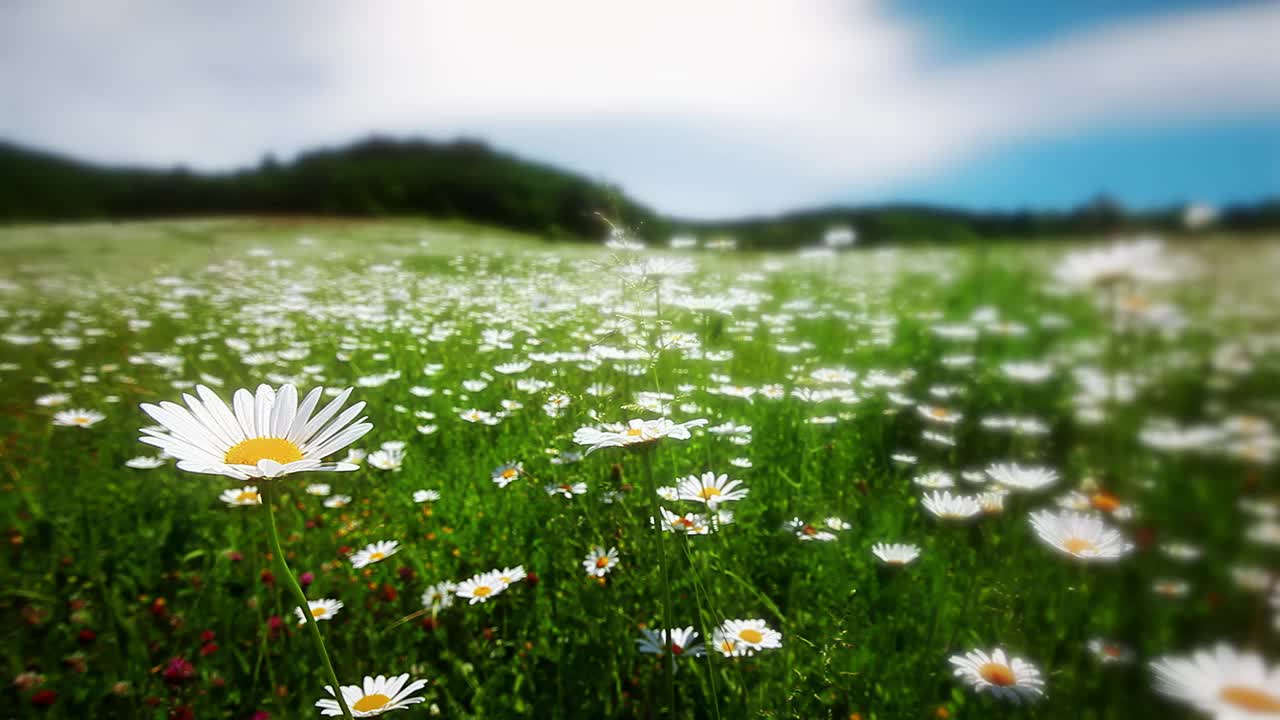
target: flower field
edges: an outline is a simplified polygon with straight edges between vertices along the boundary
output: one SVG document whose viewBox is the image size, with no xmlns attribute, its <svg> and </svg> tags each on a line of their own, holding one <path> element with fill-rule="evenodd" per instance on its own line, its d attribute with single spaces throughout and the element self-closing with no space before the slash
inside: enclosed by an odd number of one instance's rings
<svg viewBox="0 0 1280 720">
<path fill-rule="evenodd" d="M 1280 485 L 1275 469 L 1280 382 L 1280 247 L 1246 239 L 851 249 L 838 232 L 803 254 L 740 253 L 725 239 L 649 249 L 617 232 L 607 247 L 565 246 L 456 224 L 214 221 L 0 228 L 0 517 L 5 535 L 0 578 L 0 644 L 6 717 L 127 718 L 473 717 L 478 718 L 1280 718 Z"/>
</svg>

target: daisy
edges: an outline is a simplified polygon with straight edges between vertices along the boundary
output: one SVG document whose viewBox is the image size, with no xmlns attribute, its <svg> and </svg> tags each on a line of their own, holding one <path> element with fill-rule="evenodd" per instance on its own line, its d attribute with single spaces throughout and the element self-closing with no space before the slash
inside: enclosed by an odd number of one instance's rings
<svg viewBox="0 0 1280 720">
<path fill-rule="evenodd" d="M 355 569 L 361 569 L 371 564 L 385 559 L 397 553 L 399 549 L 399 541 L 380 541 L 382 542 L 371 543 L 351 557 L 351 563 Z"/>
<path fill-rule="evenodd" d="M 788 531 L 794 533 L 797 538 L 802 541 L 810 541 L 829 542 L 837 540 L 839 538 L 833 533 L 801 520 L 798 518 L 794 518 L 784 523 L 783 528 Z"/>
<path fill-rule="evenodd" d="M 1100 662 L 1105 665 L 1118 664 L 1127 664 L 1132 661 L 1134 653 L 1127 646 L 1100 638 L 1094 638 L 1088 641 L 1087 646 L 1090 652 Z"/>
<path fill-rule="evenodd" d="M 1019 658 L 1008 658 L 1002 649 L 996 648 L 990 653 L 976 649 L 962 655 L 953 656 L 948 660 L 956 667 L 955 675 L 961 678 L 978 692 L 988 692 L 997 697 L 1017 704 L 1034 701 L 1043 695 L 1043 681 L 1040 677 L 1040 671 L 1033 665 Z"/>
<path fill-rule="evenodd" d="M 136 469 L 154 469 L 163 466 L 168 461 L 162 456 L 153 457 L 145 456 L 140 456 L 131 459 L 125 462 L 125 466 Z"/>
<path fill-rule="evenodd" d="M 53 420 L 53 424 L 58 426 L 88 428 L 104 419 L 105 415 L 95 411 L 83 409 L 73 409 L 55 413 Z"/>
<path fill-rule="evenodd" d="M 1002 464 L 996 463 L 987 468 L 985 472 L 992 480 L 1010 489 L 1028 491 L 1038 491 L 1056 482 L 1058 478 L 1056 472 L 1050 469 L 1036 467 L 1024 468 L 1012 463 L 1008 464 Z"/>
<path fill-rule="evenodd" d="M 392 678 L 381 676 L 364 678 L 363 685 L 341 686 L 342 697 L 354 717 L 373 717 L 393 710 L 404 709 L 411 705 L 422 703 L 426 699 L 412 695 L 427 686 L 426 680 L 416 680 L 409 682 L 410 675 L 406 673 Z M 343 714 L 336 699 L 324 698 L 317 701 L 315 705 L 326 716 L 339 716 Z M 330 696 L 334 696 L 334 689 L 326 684 L 325 689 Z"/>
<path fill-rule="evenodd" d="M 330 484 L 318 483 L 316 484 L 308 484 L 305 489 L 306 493 L 317 496 L 328 496 L 332 490 Z"/>
<path fill-rule="evenodd" d="M 312 617 L 317 620 L 330 620 L 345 606 L 341 601 L 325 598 L 327 599 L 309 600 L 308 604 Z M 306 617 L 302 607 L 295 607 L 294 612 L 298 619 L 298 626 L 306 625 Z"/>
<path fill-rule="evenodd" d="M 397 472 L 401 470 L 405 455 L 402 443 L 390 442 L 384 443 L 381 448 L 369 454 L 366 460 L 370 466 L 380 470 Z"/>
<path fill-rule="evenodd" d="M 671 630 L 646 628 L 642 630 L 642 637 L 636 640 L 638 650 L 643 653 L 659 655 L 666 654 L 669 650 L 672 658 L 687 654 L 693 657 L 700 657 L 706 652 L 703 643 L 696 642 L 699 636 L 692 626 Z"/>
<path fill-rule="evenodd" d="M 604 447 L 646 446 L 663 438 L 685 440 L 691 437 L 690 428 L 706 425 L 708 421 L 704 419 L 697 419 L 679 423 L 675 423 L 666 417 L 655 420 L 632 419 L 626 427 L 616 431 L 605 431 L 592 427 L 583 427 L 574 432 L 574 443 L 588 446 L 587 454 Z"/>
<path fill-rule="evenodd" d="M 947 519 L 966 519 L 974 517 L 982 512 L 982 506 L 974 497 L 963 495 L 953 495 L 947 491 L 935 491 L 924 496 L 921 501 L 924 508 L 938 518 Z"/>
<path fill-rule="evenodd" d="M 427 588 L 424 592 L 421 599 L 422 605 L 434 613 L 449 607 L 453 604 L 454 596 L 458 586 L 455 582 L 443 581 Z"/>
<path fill-rule="evenodd" d="M 602 546 L 594 546 L 581 563 L 589 576 L 601 578 L 612 571 L 619 563 L 617 548 L 610 548 L 606 551 Z"/>
<path fill-rule="evenodd" d="M 262 501 L 256 486 L 245 486 L 239 489 L 226 489 L 218 498 L 225 503 L 232 506 L 247 506 L 260 505 Z"/>
<path fill-rule="evenodd" d="M 1242 720 L 1246 718 L 1280 717 L 1280 666 L 1268 666 L 1263 656 L 1250 652 L 1243 652 L 1221 642 L 1213 648 L 1198 650 L 1187 656 L 1162 656 L 1150 664 L 1155 677 L 1154 687 L 1157 692 L 1191 706 L 1210 716 L 1224 720 Z"/>
<path fill-rule="evenodd" d="M 494 571 L 476 575 L 458 584 L 455 591 L 455 595 L 460 598 L 468 599 L 471 605 L 484 602 L 507 589 L 508 584 L 501 581 Z"/>
<path fill-rule="evenodd" d="M 746 487 L 739 488 L 741 481 L 737 480 L 729 480 L 726 474 L 717 475 L 712 472 L 706 472 L 700 478 L 696 476 L 689 476 L 678 480 L 678 495 L 679 499 L 705 503 L 709 508 L 714 509 L 722 502 L 735 501 L 745 498 L 749 491 Z"/>
<path fill-rule="evenodd" d="M 928 405 L 919 405 L 918 410 L 921 416 L 930 421 L 949 425 L 954 424 L 962 418 L 961 414 L 944 407 Z"/>
<path fill-rule="evenodd" d="M 735 646 L 734 656 L 745 655 L 749 656 L 760 650 L 780 648 L 782 644 L 781 639 L 781 633 L 769 627 L 763 619 L 730 619 L 721 624 L 718 629 L 721 641 L 727 639 L 732 640 Z"/>
<path fill-rule="evenodd" d="M 691 535 L 705 535 L 710 534 L 712 530 L 707 518 L 699 514 L 687 513 L 683 515 L 679 515 L 661 507 L 662 521 L 661 526 L 663 531 Z"/>
<path fill-rule="evenodd" d="M 1031 513 L 1030 522 L 1042 541 L 1061 552 L 1078 559 L 1089 561 L 1113 561 L 1130 553 L 1134 546 L 1126 541 L 1119 531 L 1109 527 L 1099 517 L 1067 511 L 1056 513 L 1048 510 Z"/>
<path fill-rule="evenodd" d="M 491 474 L 491 480 L 501 488 L 504 488 L 523 474 L 523 462 L 508 462 L 495 469 Z"/>
<path fill-rule="evenodd" d="M 439 491 L 433 490 L 418 490 L 413 493 L 413 501 L 416 503 L 423 503 L 434 502 L 440 499 L 441 495 Z"/>
<path fill-rule="evenodd" d="M 334 495 L 325 499 L 323 505 L 327 508 L 341 508 L 347 506 L 352 500 L 351 496 L 343 495 Z"/>
<path fill-rule="evenodd" d="M 299 403 L 295 386 L 287 384 L 276 390 L 265 384 L 259 386 L 255 396 L 244 389 L 237 390 L 233 398 L 234 414 L 213 391 L 202 385 L 195 387 L 200 399 L 187 395 L 182 396 L 190 410 L 170 402 L 142 405 L 142 410 L 163 426 L 164 432 L 143 428 L 142 442 L 159 447 L 179 459 L 178 468 L 192 472 L 224 475 L 240 479 L 278 477 L 298 472 L 356 470 L 357 466 L 347 463 L 321 463 L 323 458 L 341 450 L 373 428 L 357 416 L 364 406 L 362 401 L 339 413 L 352 391 L 348 388 L 313 416 L 324 388 L 315 388 Z"/>
<path fill-rule="evenodd" d="M 902 544 L 876 543 L 871 547 L 871 552 L 886 565 L 901 566 L 912 562 L 919 557 L 921 551 L 918 546 L 911 544 Z"/>
<path fill-rule="evenodd" d="M 579 495 L 587 493 L 587 485 L 583 482 L 569 484 L 549 484 L 544 487 L 545 491 L 551 496 L 561 495 L 567 499 L 572 499 L 574 495 Z"/>
<path fill-rule="evenodd" d="M 951 474 L 945 471 L 932 471 L 913 478 L 913 483 L 921 487 L 929 489 L 942 489 L 954 487 L 955 483 Z"/>
<path fill-rule="evenodd" d="M 524 579 L 527 575 L 526 571 L 522 565 L 493 571 L 498 580 L 505 585 L 509 586 Z"/>
</svg>

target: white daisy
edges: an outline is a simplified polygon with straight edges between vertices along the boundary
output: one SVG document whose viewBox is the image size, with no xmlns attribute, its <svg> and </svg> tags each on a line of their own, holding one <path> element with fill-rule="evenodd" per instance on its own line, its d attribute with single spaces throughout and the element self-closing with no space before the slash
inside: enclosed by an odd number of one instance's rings
<svg viewBox="0 0 1280 720">
<path fill-rule="evenodd" d="M 441 498 L 440 492 L 435 490 L 418 490 L 413 493 L 412 499 L 416 503 L 422 503 L 435 502 Z"/>
<path fill-rule="evenodd" d="M 316 484 L 308 484 L 305 489 L 306 493 L 317 496 L 328 496 L 331 491 L 330 484 L 318 483 Z"/>
<path fill-rule="evenodd" d="M 911 544 L 885 543 L 875 543 L 870 551 L 885 564 L 898 566 L 908 564 L 918 558 L 921 552 L 918 546 Z"/>
<path fill-rule="evenodd" d="M 734 656 L 751 655 L 760 650 L 780 648 L 782 644 L 782 637 L 781 633 L 769 627 L 763 619 L 731 619 L 724 622 L 719 626 L 718 631 L 721 641 L 728 639 L 734 643 L 735 649 Z"/>
<path fill-rule="evenodd" d="M 397 553 L 399 549 L 399 541 L 380 541 L 369 545 L 352 555 L 351 562 L 355 569 L 361 569 L 373 563 L 381 561 Z"/>
<path fill-rule="evenodd" d="M 1034 701 L 1043 695 L 1043 681 L 1039 670 L 1032 664 L 1019 658 L 1008 658 L 1002 649 L 996 648 L 990 653 L 976 649 L 961 655 L 952 656 L 949 660 L 956 668 L 955 675 L 965 680 L 976 692 L 987 692 L 1003 700 L 1007 700 L 1017 704 Z"/>
<path fill-rule="evenodd" d="M 410 675 L 408 673 L 389 678 L 380 675 L 376 677 L 365 676 L 362 686 L 341 686 L 342 696 L 354 717 L 373 717 L 389 711 L 407 708 L 408 706 L 424 702 L 425 698 L 412 695 L 426 686 L 426 680 L 416 680 L 409 682 Z M 342 716 L 342 711 L 336 699 L 324 698 L 317 701 L 315 705 L 326 716 Z M 330 696 L 334 696 L 334 689 L 326 684 L 325 689 Z"/>
<path fill-rule="evenodd" d="M 163 466 L 168 461 L 162 456 L 153 457 L 145 456 L 140 456 L 131 459 L 125 462 L 125 466 L 136 469 L 154 469 Z"/>
<path fill-rule="evenodd" d="M 747 487 L 739 487 L 742 481 L 736 480 L 730 480 L 726 474 L 717 475 L 712 472 L 706 472 L 700 478 L 696 476 L 689 476 L 679 480 L 677 488 L 679 499 L 705 503 L 709 508 L 714 509 L 722 502 L 735 501 L 745 498 L 749 491 Z"/>
<path fill-rule="evenodd" d="M 839 539 L 834 533 L 799 519 L 800 518 L 794 518 L 784 523 L 783 528 L 792 533 L 801 541 L 807 541 L 830 542 Z"/>
<path fill-rule="evenodd" d="M 234 488 L 228 489 L 221 493 L 219 499 L 225 503 L 232 506 L 251 506 L 263 504 L 257 486 L 245 486 L 238 489 Z"/>
<path fill-rule="evenodd" d="M 333 495 L 333 496 L 326 498 L 322 504 L 327 508 L 341 508 L 347 506 L 352 500 L 351 496 L 345 495 Z"/>
<path fill-rule="evenodd" d="M 974 517 L 982 512 L 982 506 L 974 497 L 963 495 L 953 495 L 946 491 L 935 491 L 924 496 L 921 502 L 924 508 L 936 517 L 944 519 L 966 519 Z"/>
<path fill-rule="evenodd" d="M 526 578 L 527 573 L 522 564 L 518 566 L 494 570 L 493 573 L 504 585 L 509 586 Z"/>
<path fill-rule="evenodd" d="M 586 494 L 587 490 L 587 485 L 583 482 L 579 482 L 571 484 L 567 483 L 557 485 L 553 484 L 546 485 L 544 489 L 550 496 L 561 495 L 567 499 L 571 499 L 576 495 Z"/>
<path fill-rule="evenodd" d="M 491 571 L 476 575 L 458 584 L 455 593 L 456 597 L 467 599 L 471 605 L 484 602 L 508 589 L 508 584 L 501 581 L 496 572 Z"/>
<path fill-rule="evenodd" d="M 1117 559 L 1132 552 L 1134 546 L 1126 541 L 1120 532 L 1108 526 L 1098 516 L 1065 511 L 1058 513 L 1050 511 L 1039 511 L 1031 514 L 1030 522 L 1042 541 L 1060 551 L 1075 558 L 1088 561 L 1108 561 Z"/>
<path fill-rule="evenodd" d="M 422 595 L 421 601 L 424 607 L 436 613 L 452 605 L 458 585 L 450 581 L 443 581 L 427 588 Z"/>
<path fill-rule="evenodd" d="M 1219 720 L 1244 720 L 1248 718 L 1280 718 L 1280 665 L 1269 667 L 1262 656 L 1251 652 L 1243 652 L 1223 642 L 1213 648 L 1195 651 L 1189 656 L 1162 656 L 1150 664 L 1155 677 L 1154 687 L 1157 692 L 1184 703 Z"/>
<path fill-rule="evenodd" d="M 104 419 L 105 415 L 95 411 L 83 409 L 72 409 L 55 413 L 53 420 L 53 424 L 58 426 L 88 428 Z"/>
<path fill-rule="evenodd" d="M 331 620 L 344 606 L 343 602 L 333 599 L 326 598 L 308 601 L 309 608 L 313 618 L 317 620 Z M 298 619 L 298 626 L 306 625 L 306 617 L 301 607 L 295 607 L 294 612 Z"/>
<path fill-rule="evenodd" d="M 670 653 L 673 658 L 688 654 L 693 657 L 700 657 L 706 652 L 702 643 L 697 642 L 699 635 L 692 626 L 672 630 L 658 629 L 642 629 L 642 636 L 636 640 L 638 650 L 643 653 L 659 655 Z"/>
<path fill-rule="evenodd" d="M 159 447 L 179 460 L 178 468 L 192 472 L 224 475 L 243 480 L 251 478 L 272 478 L 299 472 L 356 470 L 357 466 L 347 463 L 322 463 L 322 459 L 342 449 L 371 430 L 372 425 L 357 417 L 365 405 L 362 401 L 339 413 L 351 393 L 350 389 L 343 391 L 331 402 L 313 415 L 324 389 L 314 388 L 299 405 L 295 386 L 287 384 L 276 390 L 265 384 L 259 386 L 255 396 L 244 389 L 237 390 L 233 398 L 234 414 L 213 391 L 202 385 L 195 387 L 200 399 L 184 393 L 183 398 L 190 410 L 174 403 L 144 404 L 140 408 L 165 428 L 161 431 L 144 428 L 142 442 Z"/>
<path fill-rule="evenodd" d="M 991 479 L 1004 486 L 1014 490 L 1037 491 L 1049 486 L 1056 482 L 1058 478 L 1056 472 L 1048 468 L 1034 467 L 1024 468 L 1012 463 L 1008 464 L 1002 464 L 996 463 L 987 468 L 985 472 Z"/>
<path fill-rule="evenodd" d="M 606 447 L 621 447 L 646 445 L 664 438 L 683 440 L 691 438 L 690 428 L 706 425 L 708 421 L 704 419 L 697 419 L 679 423 L 675 423 L 666 417 L 653 420 L 632 419 L 627 426 L 616 431 L 602 430 L 592 427 L 583 427 L 575 431 L 573 439 L 576 444 L 589 446 L 587 453 Z"/>
<path fill-rule="evenodd" d="M 501 488 L 504 488 L 523 474 L 523 463 L 519 462 L 508 462 L 495 469 L 491 474 L 491 480 Z"/>
<path fill-rule="evenodd" d="M 1132 661 L 1134 654 L 1130 648 L 1119 643 L 1099 638 L 1093 638 L 1088 641 L 1087 648 L 1103 665 L 1126 664 Z"/>
<path fill-rule="evenodd" d="M 587 575 L 600 578 L 611 572 L 619 564 L 618 552 L 616 548 L 606 549 L 600 546 L 594 546 L 582 562 Z"/>
</svg>

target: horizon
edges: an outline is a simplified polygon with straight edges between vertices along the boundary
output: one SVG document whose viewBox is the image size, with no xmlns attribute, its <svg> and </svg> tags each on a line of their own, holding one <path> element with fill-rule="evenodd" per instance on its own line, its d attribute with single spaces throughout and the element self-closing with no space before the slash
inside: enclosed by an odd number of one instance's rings
<svg viewBox="0 0 1280 720">
<path fill-rule="evenodd" d="M 256 167 L 267 154 L 286 162 L 309 150 L 340 147 L 371 137 L 482 141 L 496 150 L 612 185 L 663 215 L 694 220 L 765 217 L 817 208 L 909 204 L 980 212 L 1069 211 L 1103 194 L 1138 212 L 1202 202 L 1216 206 L 1256 204 L 1280 194 L 1280 89 L 1270 79 L 1280 72 L 1280 57 L 1266 51 L 1266 39 L 1280 32 L 1280 2 L 1077 3 L 1028 9 L 1002 0 L 975 10 L 908 0 L 888 4 L 827 2 L 797 7 L 775 2 L 601 8 L 569 0 L 534 10 L 480 2 L 463 10 L 415 3 L 388 3 L 373 13 L 353 13 L 348 6 L 232 3 L 215 14 L 143 0 L 121 0 L 86 11 L 67 3 L 16 3 L 0 8 L 6 63 L 0 64 L 0 85 L 20 110 L 0 118 L 0 136 L 18 145 L 95 164 L 225 171 Z"/>
</svg>

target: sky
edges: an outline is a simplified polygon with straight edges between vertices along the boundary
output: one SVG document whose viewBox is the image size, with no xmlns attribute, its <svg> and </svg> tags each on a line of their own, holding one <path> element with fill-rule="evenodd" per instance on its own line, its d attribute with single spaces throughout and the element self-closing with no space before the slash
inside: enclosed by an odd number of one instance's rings
<svg viewBox="0 0 1280 720">
<path fill-rule="evenodd" d="M 921 202 L 982 209 L 1069 208 L 1105 191 L 1134 208 L 1197 201 L 1226 205 L 1280 194 L 1280 3 L 1182 0 L 899 0 L 647 0 L 643 3 L 594 0 L 380 0 L 224 0 L 213 4 L 159 0 L 4 0 L 0 11 L 0 139 L 106 163 L 225 170 L 369 136 L 484 139 L 498 148 L 620 185 L 629 195 L 668 214 L 698 219 L 767 214 L 816 205 Z"/>
</svg>

